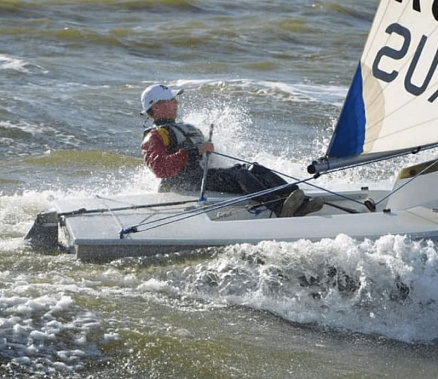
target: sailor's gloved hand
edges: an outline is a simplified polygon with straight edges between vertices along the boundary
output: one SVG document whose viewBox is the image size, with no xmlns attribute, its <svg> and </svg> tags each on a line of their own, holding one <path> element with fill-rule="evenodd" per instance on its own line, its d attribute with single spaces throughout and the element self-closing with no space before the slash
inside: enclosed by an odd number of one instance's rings
<svg viewBox="0 0 438 379">
<path fill-rule="evenodd" d="M 214 147 L 213 143 L 209 142 L 205 142 L 207 143 L 204 143 L 198 147 L 199 154 L 202 155 L 205 153 L 213 153 L 214 151 Z"/>
<path fill-rule="evenodd" d="M 188 148 L 184 148 L 184 151 L 185 149 L 187 156 L 188 154 L 189 163 L 192 163 L 200 160 L 202 157 L 204 153 L 210 153 L 214 152 L 214 145 L 210 142 L 206 142 L 194 147 Z"/>
</svg>

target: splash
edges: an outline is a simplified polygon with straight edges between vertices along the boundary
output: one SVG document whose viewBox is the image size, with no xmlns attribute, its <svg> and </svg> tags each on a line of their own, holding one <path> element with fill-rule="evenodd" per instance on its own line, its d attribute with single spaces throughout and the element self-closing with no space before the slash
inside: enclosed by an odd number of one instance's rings
<svg viewBox="0 0 438 379">
<path fill-rule="evenodd" d="M 376 241 L 358 242 L 343 234 L 334 239 L 328 239 L 315 243 L 303 240 L 293 243 L 264 242 L 257 245 L 240 245 L 228 247 L 214 260 L 204 262 L 184 271 L 181 276 L 175 275 L 169 284 L 181 290 L 183 294 L 217 304 L 234 304 L 272 312 L 289 321 L 380 336 L 411 343 L 417 342 L 432 343 L 438 338 L 438 324 L 434 316 L 438 309 L 438 256 L 435 245 L 430 241 L 414 242 L 403 236 L 385 236 Z"/>
</svg>

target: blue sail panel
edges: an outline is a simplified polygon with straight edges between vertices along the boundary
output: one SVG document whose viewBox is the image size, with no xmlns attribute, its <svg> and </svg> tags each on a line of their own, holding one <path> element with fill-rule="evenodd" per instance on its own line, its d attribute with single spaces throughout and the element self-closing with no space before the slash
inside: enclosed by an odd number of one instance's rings
<svg viewBox="0 0 438 379">
<path fill-rule="evenodd" d="M 362 154 L 365 140 L 365 131 L 366 125 L 365 106 L 363 98 L 363 82 L 361 65 L 359 64 L 349 91 L 342 111 L 337 124 L 328 152 L 328 156 L 340 158 Z"/>
</svg>

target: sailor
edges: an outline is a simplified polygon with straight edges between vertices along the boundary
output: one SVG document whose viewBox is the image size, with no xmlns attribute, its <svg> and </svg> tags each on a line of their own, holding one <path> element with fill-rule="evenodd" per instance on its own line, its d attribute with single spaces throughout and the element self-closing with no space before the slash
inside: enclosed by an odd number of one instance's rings
<svg viewBox="0 0 438 379">
<path fill-rule="evenodd" d="M 202 132 L 193 125 L 176 122 L 178 107 L 177 96 L 183 93 L 183 90 L 171 90 L 165 85 L 151 85 L 145 89 L 141 95 L 142 115 L 146 115 L 153 119 L 153 126 L 145 130 L 141 147 L 146 165 L 161 180 L 159 192 L 195 191 L 200 190 L 204 171 L 202 165 L 202 158 L 205 153 L 214 153 L 214 145 L 206 140 Z M 288 184 L 285 180 L 268 169 L 258 164 L 250 165 L 238 164 L 227 168 L 209 168 L 206 179 L 205 190 L 212 191 L 239 194 L 249 194 Z M 323 204 L 321 199 L 307 199 L 297 185 L 291 184 L 282 194 L 281 190 L 266 196 L 258 197 L 257 200 L 261 201 L 278 217 L 302 216 L 321 209 Z"/>
</svg>

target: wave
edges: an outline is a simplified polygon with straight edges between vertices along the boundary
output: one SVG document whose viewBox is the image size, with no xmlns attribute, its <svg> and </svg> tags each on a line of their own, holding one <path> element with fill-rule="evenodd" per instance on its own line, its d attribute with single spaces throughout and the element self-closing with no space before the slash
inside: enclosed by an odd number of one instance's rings
<svg viewBox="0 0 438 379">
<path fill-rule="evenodd" d="M 408 343 L 434 344 L 438 339 L 438 323 L 435 315 L 438 310 L 438 251 L 434 241 L 413 241 L 406 237 L 389 235 L 375 240 L 358 241 L 343 234 L 335 238 L 312 242 L 305 240 L 287 243 L 267 241 L 255 245 L 245 244 L 194 251 L 187 255 L 164 255 L 161 261 L 157 258 L 129 258 L 111 263 L 111 287 L 126 291 L 133 297 L 142 296 L 145 292 L 164 293 L 172 297 L 190 298 L 215 307 L 237 305 L 270 312 L 290 322 L 383 337 Z M 4 269 L 0 270 L 1 275 L 6 275 L 3 284 L 13 280 L 7 276 L 9 261 L 19 261 L 21 269 L 33 255 L 32 263 L 34 271 L 43 266 L 49 257 L 44 256 L 38 257 L 28 250 L 23 237 L 30 227 L 37 212 L 49 209 L 52 199 L 68 196 L 74 197 L 94 194 L 92 189 L 80 191 L 76 189 L 72 192 L 58 191 L 28 192 L 18 195 L 0 196 L 0 233 L 2 244 L 1 252 Z M 74 256 L 62 255 L 51 264 L 61 264 L 82 270 L 81 279 L 94 277 L 96 268 L 92 265 L 87 268 L 73 263 Z M 81 282 L 85 291 L 93 290 L 94 285 L 86 280 Z M 108 265 L 99 269 L 102 274 L 108 270 Z M 126 192 L 134 188 L 124 188 Z M 168 273 L 172 265 L 172 275 Z"/>
<path fill-rule="evenodd" d="M 41 68 L 40 66 L 36 66 L 20 58 L 14 57 L 8 55 L 2 54 L 0 54 L 0 70 L 6 70 L 15 71 L 21 73 L 29 73 L 33 67 L 38 67 L 40 70 Z"/>
<path fill-rule="evenodd" d="M 278 243 L 266 241 L 257 245 L 239 245 L 227 247 L 215 254 L 215 259 L 196 264 L 172 275 L 165 283 L 172 292 L 218 305 L 233 304 L 271 312 L 291 322 L 316 325 L 333 329 L 380 336 L 409 343 L 435 343 L 438 339 L 438 324 L 435 315 L 438 310 L 438 255 L 436 247 L 432 241 L 414 242 L 403 236 L 386 236 L 374 241 L 367 240 L 360 242 L 341 234 L 336 238 L 312 242 L 303 240 L 292 243 Z"/>
<path fill-rule="evenodd" d="M 24 4 L 22 0 L 8 0 L 0 2 L 0 11 L 15 13 L 27 10 L 32 11 L 49 7 L 56 7 L 61 6 L 66 8 L 73 7 L 79 10 L 81 10 L 83 6 L 91 7 L 96 6 L 106 6 L 118 9 L 144 10 L 157 9 L 165 7 L 178 8 L 191 10 L 199 8 L 199 5 L 203 3 L 201 0 L 44 0 L 28 1 Z"/>
<path fill-rule="evenodd" d="M 360 5 L 354 4 L 356 5 L 333 4 L 329 4 L 322 7 L 335 12 L 352 18 L 358 20 L 365 20 L 368 24 L 372 21 L 374 14 L 375 8 L 368 6 Z"/>
<path fill-rule="evenodd" d="M 226 81 L 214 79 L 200 79 L 196 80 L 184 79 L 170 82 L 169 85 L 178 87 L 210 92 L 210 96 L 214 96 L 215 93 L 224 93 L 224 97 L 235 96 L 241 96 L 250 97 L 254 101 L 253 97 L 259 96 L 286 102 L 291 101 L 295 102 L 328 104 L 340 107 L 342 104 L 348 89 L 346 86 L 312 84 L 311 82 L 305 83 L 295 83 L 276 81 L 249 79 L 231 79 Z"/>
<path fill-rule="evenodd" d="M 143 49 L 160 49 L 164 46 L 172 46 L 176 48 L 211 48 L 213 53 L 215 48 L 227 49 L 228 53 L 244 51 L 251 47 L 275 45 L 278 39 L 290 41 L 291 47 L 318 43 L 320 34 L 330 30 L 339 20 L 326 19 L 325 14 L 307 6 L 293 6 L 284 2 L 275 3 L 266 7 L 265 16 L 254 23 L 254 17 L 259 17 L 260 7 L 256 7 L 250 2 L 246 8 L 223 4 L 219 5 L 208 2 L 192 0 L 163 0 L 159 1 L 145 0 L 108 1 L 98 0 L 66 1 L 45 0 L 27 2 L 25 8 L 20 1 L 11 1 L 1 7 L 8 9 L 12 18 L 21 19 L 19 23 L 10 21 L 7 16 L 0 26 L 0 35 L 17 38 L 21 36 L 35 40 L 57 41 L 71 44 L 70 48 L 92 46 L 123 47 L 132 49 L 138 53 Z M 344 7 L 332 4 L 329 9 L 333 8 L 354 19 L 363 14 L 354 7 Z M 309 23 L 308 12 L 320 22 Z M 175 12 L 186 13 L 188 17 L 176 17 Z M 172 12 L 171 22 L 166 22 L 166 16 Z M 106 22 L 96 22 L 97 18 Z M 140 11 L 144 16 L 140 18 Z M 335 31 L 331 34 L 339 34 Z"/>
<path fill-rule="evenodd" d="M 81 151 L 73 150 L 53 150 L 42 156 L 25 158 L 24 162 L 30 166 L 54 166 L 58 167 L 62 166 L 66 166 L 72 169 L 79 168 L 86 168 L 90 170 L 94 170 L 97 168 L 107 169 L 105 168 L 125 168 L 129 167 L 134 168 L 142 164 L 141 159 L 128 156 L 108 151 L 92 150 L 85 150 Z"/>
</svg>

